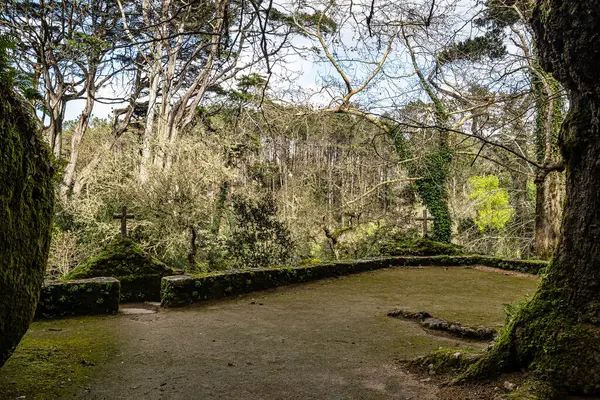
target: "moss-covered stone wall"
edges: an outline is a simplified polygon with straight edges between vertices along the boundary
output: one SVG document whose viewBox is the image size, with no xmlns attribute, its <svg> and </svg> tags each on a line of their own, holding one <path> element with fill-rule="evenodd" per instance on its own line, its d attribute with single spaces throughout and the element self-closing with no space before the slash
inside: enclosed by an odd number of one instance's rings
<svg viewBox="0 0 600 400">
<path fill-rule="evenodd" d="M 198 276 L 184 275 L 171 276 L 163 278 L 161 289 L 161 305 L 168 307 L 183 306 L 194 302 L 213 299 L 281 286 L 294 283 L 299 283 L 326 278 L 334 277 L 383 268 L 389 265 L 387 258 L 361 261 L 346 261 L 331 263 L 323 263 L 300 267 L 252 269 L 208 274 Z"/>
<path fill-rule="evenodd" d="M 49 247 L 54 200 L 53 183 L 53 172 L 50 155 L 40 136 L 31 116 L 22 100 L 7 84 L 0 82 L 0 367 L 4 364 L 27 330 L 34 315 L 45 271 Z"/>
<path fill-rule="evenodd" d="M 45 318 L 52 318 L 65 316 L 80 315 L 110 314 L 118 312 L 120 296 L 120 284 L 118 280 L 114 278 L 101 277 L 89 279 L 79 280 L 67 282 L 49 282 L 44 285 L 42 289 L 40 299 L 36 311 L 36 317 Z"/>
<path fill-rule="evenodd" d="M 390 266 L 400 267 L 401 266 L 473 266 L 478 265 L 523 273 L 536 274 L 542 273 L 548 265 L 548 261 L 536 260 L 517 260 L 500 258 L 478 255 L 465 255 L 457 256 L 440 255 L 436 256 L 414 257 L 394 257 L 390 258 Z"/>
<path fill-rule="evenodd" d="M 548 265 L 544 261 L 534 261 L 509 260 L 475 255 L 473 256 L 426 256 L 390 257 L 367 260 L 333 262 L 316 264 L 291 268 L 269 268 L 222 272 L 195 276 L 187 275 L 179 275 L 162 278 L 161 293 L 161 304 L 166 307 L 176 307 L 183 306 L 196 302 L 256 291 L 289 284 L 299 283 L 390 267 L 427 266 L 456 266 L 481 265 L 515 271 L 531 273 L 539 273 Z"/>
</svg>

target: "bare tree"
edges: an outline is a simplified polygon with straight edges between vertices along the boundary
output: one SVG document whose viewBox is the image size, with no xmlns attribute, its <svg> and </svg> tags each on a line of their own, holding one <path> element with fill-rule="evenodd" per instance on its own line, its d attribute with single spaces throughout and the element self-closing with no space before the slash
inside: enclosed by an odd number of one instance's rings
<svg viewBox="0 0 600 400">
<path fill-rule="evenodd" d="M 158 4 L 148 1 L 142 2 L 141 6 L 117 0 L 126 34 L 142 56 L 141 69 L 146 83 L 144 94 L 147 98 L 147 104 L 142 142 L 140 169 L 140 180 L 148 179 L 148 167 L 153 164 L 160 168 L 169 167 L 176 154 L 177 139 L 194 120 L 198 108 L 209 92 L 230 81 L 243 71 L 258 67 L 261 62 L 269 69 L 274 58 L 285 44 L 291 29 L 286 23 L 269 17 L 273 3 L 222 0 L 217 2 L 193 1 L 189 2 L 168 0 Z"/>
<path fill-rule="evenodd" d="M 16 66 L 31 77 L 33 87 L 41 93 L 33 99 L 44 135 L 58 160 L 65 156 L 67 160 L 60 192 L 64 198 L 70 193 L 77 179 L 76 175 L 80 145 L 85 135 L 95 106 L 98 101 L 119 102 L 124 100 L 111 97 L 105 98 L 100 93 L 118 76 L 125 73 L 130 67 L 127 63 L 127 50 L 122 47 L 118 14 L 113 11 L 114 4 L 112 0 L 100 1 L 70 2 L 53 0 L 42 2 L 35 2 L 27 0 L 10 0 L 10 5 L 0 18 L 0 29 L 17 44 Z M 63 148 L 64 120 L 67 107 L 77 100 L 85 102 L 77 123 L 71 134 L 70 151 L 65 152 Z"/>
</svg>

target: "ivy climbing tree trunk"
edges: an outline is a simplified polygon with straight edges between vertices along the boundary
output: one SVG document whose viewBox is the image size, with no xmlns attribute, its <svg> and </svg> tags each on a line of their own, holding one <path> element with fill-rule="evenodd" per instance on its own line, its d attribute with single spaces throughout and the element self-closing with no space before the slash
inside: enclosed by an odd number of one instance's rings
<svg viewBox="0 0 600 400">
<path fill-rule="evenodd" d="M 421 173 L 422 179 L 416 181 L 417 191 L 424 204 L 432 215 L 434 219 L 433 224 L 433 239 L 445 243 L 451 243 L 452 221 L 448 201 L 448 190 L 447 186 L 452 158 L 452 152 L 448 145 L 447 132 L 440 132 L 440 139 L 439 148 L 435 151 L 426 155 L 423 164 L 417 168 Z"/>
<path fill-rule="evenodd" d="M 453 159 L 453 152 L 450 145 L 449 120 L 449 115 L 443 102 L 437 94 L 434 87 L 428 82 L 418 64 L 416 56 L 406 32 L 402 29 L 403 37 L 410 54 L 413 66 L 418 77 L 422 87 L 433 104 L 435 124 L 437 128 L 438 141 L 436 150 L 426 155 L 421 165 L 417 165 L 412 171 L 422 178 L 416 184 L 419 196 L 434 218 L 433 229 L 433 239 L 445 243 L 450 243 L 452 234 L 452 219 L 449 206 L 448 182 L 451 164 Z"/>
<path fill-rule="evenodd" d="M 513 370 L 527 370 L 531 378 L 513 397 L 543 399 L 564 398 L 566 393 L 600 395 L 600 224 L 600 79 L 600 45 L 598 41 L 598 22 L 600 18 L 600 0 L 583 1 L 541 0 L 535 5 L 533 26 L 543 67 L 554 75 L 570 92 L 570 109 L 560 131 L 559 144 L 566 167 L 566 197 L 562 232 L 555 255 L 534 297 L 516 311 L 495 344 L 482 360 L 472 366 L 463 378 L 487 376 Z"/>
</svg>

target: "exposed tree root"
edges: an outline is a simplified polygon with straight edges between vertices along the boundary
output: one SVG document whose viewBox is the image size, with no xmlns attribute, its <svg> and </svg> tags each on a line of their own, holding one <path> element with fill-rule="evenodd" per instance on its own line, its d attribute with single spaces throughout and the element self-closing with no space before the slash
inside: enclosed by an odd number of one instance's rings
<svg viewBox="0 0 600 400">
<path fill-rule="evenodd" d="M 594 312 L 575 311 L 564 301 L 564 297 L 560 290 L 553 288 L 550 280 L 545 280 L 533 299 L 516 310 L 503 330 L 489 349 L 484 354 L 459 351 L 451 349 L 441 349 L 412 362 L 411 365 L 428 370 L 430 374 L 446 373 L 456 375 L 451 384 L 469 384 L 488 381 L 507 373 L 522 372 L 527 376 L 526 382 L 509 395 L 508 399 L 529 399 L 550 400 L 564 398 L 567 394 L 582 395 L 600 395 L 600 328 L 598 324 L 598 318 Z"/>
<path fill-rule="evenodd" d="M 416 359 L 410 362 L 409 366 L 419 368 L 417 369 L 426 370 L 430 375 L 441 374 L 457 374 L 476 362 L 483 356 L 483 353 L 479 351 L 469 351 L 443 348 L 441 349 L 434 351 L 427 355 Z"/>
<path fill-rule="evenodd" d="M 497 334 L 496 330 L 492 328 L 476 327 L 471 327 L 465 326 L 457 322 L 449 322 L 443 319 L 435 317 L 426 312 L 416 312 L 416 313 L 399 309 L 390 310 L 387 315 L 391 317 L 400 318 L 413 319 L 418 320 L 421 326 L 427 329 L 442 331 L 457 337 L 476 340 L 491 341 Z"/>
<path fill-rule="evenodd" d="M 582 315 L 565 305 L 562 297 L 557 289 L 546 289 L 550 285 L 547 280 L 532 300 L 521 307 L 511 319 L 494 344 L 481 359 L 462 371 L 454 383 L 471 382 L 494 377 L 507 372 L 523 371 L 529 375 L 529 383 L 519 389 L 512 398 L 535 399 L 552 399 L 565 394 L 600 395 L 600 328 Z"/>
</svg>

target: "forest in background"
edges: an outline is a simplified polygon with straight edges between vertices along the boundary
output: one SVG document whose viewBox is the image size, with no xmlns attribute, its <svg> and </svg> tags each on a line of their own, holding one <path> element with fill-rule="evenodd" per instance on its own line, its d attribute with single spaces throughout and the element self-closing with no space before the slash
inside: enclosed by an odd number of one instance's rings
<svg viewBox="0 0 600 400">
<path fill-rule="evenodd" d="M 59 196 L 49 266 L 49 274 L 62 276 L 119 235 L 118 223 L 111 216 L 125 204 L 137 218 L 129 223 L 129 235 L 162 260 L 177 268 L 200 271 L 374 256 L 380 254 L 382 243 L 421 236 L 420 223 L 415 219 L 425 207 L 433 217 L 433 239 L 459 244 L 469 251 L 520 258 L 549 258 L 558 235 L 564 186 L 557 150 L 558 130 L 567 104 L 560 85 L 539 67 L 528 21 L 528 6 L 490 0 L 466 13 L 462 2 L 354 4 L 350 2 L 284 3 L 253 1 L 63 1 L 40 2 L 11 0 L 2 9 L 0 28 L 24 94 L 35 109 L 45 137 L 56 158 Z M 302 59 L 320 71 L 312 88 L 289 65 Z M 93 118 L 98 104 L 114 104 L 114 114 L 108 119 Z M 68 121 L 64 115 L 74 102 L 84 105 L 78 120 Z"/>
</svg>

